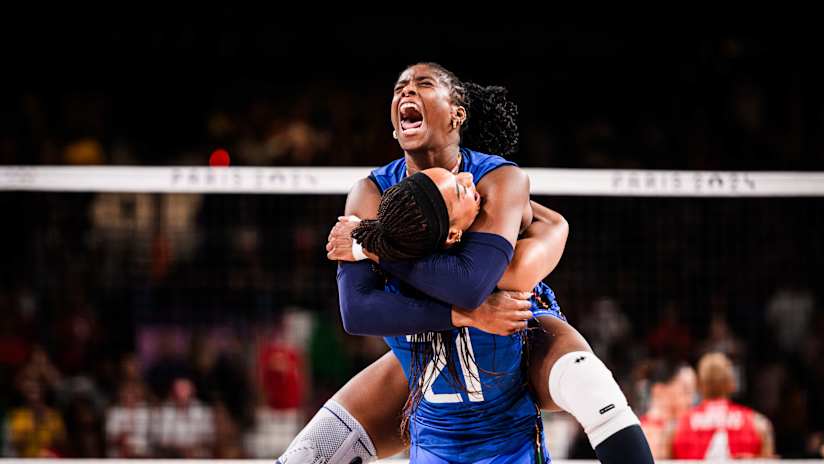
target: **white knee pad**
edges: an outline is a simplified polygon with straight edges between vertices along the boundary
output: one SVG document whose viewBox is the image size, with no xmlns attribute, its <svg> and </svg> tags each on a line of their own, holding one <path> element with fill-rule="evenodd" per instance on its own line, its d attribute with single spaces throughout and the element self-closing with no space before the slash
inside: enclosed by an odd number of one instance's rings
<svg viewBox="0 0 824 464">
<path fill-rule="evenodd" d="M 593 448 L 615 433 L 629 426 L 640 423 L 637 416 L 632 412 L 625 397 L 610 371 L 596 355 L 590 352 L 579 351 L 565 354 L 557 360 L 550 371 L 549 380 L 549 391 L 554 402 L 560 407 L 574 416 L 583 427 Z"/>
<path fill-rule="evenodd" d="M 350 415 L 346 409 L 333 400 L 329 400 L 295 438 L 284 453 L 278 460 L 281 464 L 356 464 L 372 462 L 377 459 L 377 452 L 365 430 L 355 418 Z"/>
</svg>

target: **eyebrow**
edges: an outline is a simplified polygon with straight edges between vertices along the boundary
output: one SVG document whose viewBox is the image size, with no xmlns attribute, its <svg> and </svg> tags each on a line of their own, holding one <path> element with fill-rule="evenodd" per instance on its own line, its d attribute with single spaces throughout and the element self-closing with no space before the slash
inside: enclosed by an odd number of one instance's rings
<svg viewBox="0 0 824 464">
<path fill-rule="evenodd" d="M 419 82 L 420 82 L 424 80 L 430 80 L 435 81 L 435 79 L 433 76 L 425 75 L 423 76 L 418 76 L 414 78 L 414 81 Z M 404 85 L 409 82 L 409 79 L 401 79 L 396 82 L 396 87 L 400 85 Z"/>
</svg>

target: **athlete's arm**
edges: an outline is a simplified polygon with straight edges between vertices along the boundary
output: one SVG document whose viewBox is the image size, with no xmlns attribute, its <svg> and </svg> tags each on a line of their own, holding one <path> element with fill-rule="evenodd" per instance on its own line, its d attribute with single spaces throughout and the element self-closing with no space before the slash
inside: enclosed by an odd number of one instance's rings
<svg viewBox="0 0 824 464">
<path fill-rule="evenodd" d="M 755 412 L 754 415 L 754 422 L 755 428 L 762 441 L 762 448 L 759 457 L 763 457 L 770 458 L 775 457 L 774 436 L 772 424 L 768 418 L 761 413 Z"/>
<path fill-rule="evenodd" d="M 535 286 L 555 269 L 563 253 L 569 230 L 568 224 L 562 215 L 533 201 L 530 201 L 533 213 L 533 221 L 518 240 L 512 261 L 497 285 L 499 289 L 521 291 L 531 291 Z"/>
<path fill-rule="evenodd" d="M 349 333 L 361 335 L 379 335 L 388 336 L 442 330 L 471 325 L 501 335 L 510 334 L 524 326 L 521 321 L 530 318 L 528 294 L 520 295 L 510 293 L 488 301 L 483 301 L 482 310 L 472 319 L 464 312 L 453 310 L 452 305 L 428 298 L 414 298 L 383 292 L 384 279 L 372 269 L 372 263 L 367 261 L 352 263 L 340 262 L 338 270 L 339 301 L 344 328 Z M 377 188 L 369 179 L 363 179 L 353 188 L 347 199 L 346 214 L 367 218 L 375 218 L 380 198 Z"/>
<path fill-rule="evenodd" d="M 385 281 L 379 274 L 373 271 L 371 262 L 365 261 L 353 263 L 340 262 L 337 274 L 340 307 L 344 328 L 348 333 L 358 335 L 376 335 L 389 336 L 431 331 L 452 329 L 451 306 L 431 299 L 421 300 L 384 292 L 383 288 Z M 347 215 L 354 215 L 367 219 L 376 217 L 380 199 L 380 195 L 374 183 L 367 179 L 363 179 L 356 184 L 348 195 L 345 210 Z M 393 311 L 392 308 L 403 308 L 403 311 Z"/>
<path fill-rule="evenodd" d="M 474 308 L 480 305 L 493 291 L 510 262 L 518 235 L 524 211 L 529 205 L 529 179 L 525 172 L 514 166 L 502 166 L 486 175 L 477 185 L 478 191 L 484 199 L 479 215 L 456 249 L 439 252 L 418 260 L 394 261 L 381 260 L 381 267 L 426 294 L 461 308 Z"/>
</svg>

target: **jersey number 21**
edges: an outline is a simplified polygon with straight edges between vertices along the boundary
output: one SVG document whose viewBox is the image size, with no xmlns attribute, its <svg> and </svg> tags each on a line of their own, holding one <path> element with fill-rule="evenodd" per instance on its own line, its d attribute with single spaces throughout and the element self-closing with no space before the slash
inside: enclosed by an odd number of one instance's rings
<svg viewBox="0 0 824 464">
<path fill-rule="evenodd" d="M 467 329 L 463 327 L 464 336 L 455 338 L 457 353 L 467 352 L 469 360 L 464 360 L 465 356 L 458 356 L 469 400 L 473 402 L 483 402 L 484 398 L 477 365 L 472 361 L 475 359 L 470 336 Z M 436 363 L 434 359 L 429 361 L 421 381 L 425 382 L 424 389 L 424 399 L 431 403 L 456 403 L 464 401 L 460 393 L 435 393 L 432 388 L 436 380 L 446 366 L 445 360 L 439 356 Z M 436 353 L 444 353 L 444 347 L 440 338 L 437 338 L 431 342 Z M 414 343 L 414 336 L 407 335 L 406 340 Z"/>
</svg>

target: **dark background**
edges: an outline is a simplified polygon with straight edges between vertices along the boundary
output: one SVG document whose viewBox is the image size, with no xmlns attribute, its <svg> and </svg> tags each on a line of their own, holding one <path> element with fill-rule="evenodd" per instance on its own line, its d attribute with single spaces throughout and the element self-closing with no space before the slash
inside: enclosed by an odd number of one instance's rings
<svg viewBox="0 0 824 464">
<path fill-rule="evenodd" d="M 525 167 L 742 170 L 824 170 L 824 95 L 819 51 L 824 38 L 808 33 L 783 34 L 763 25 L 622 26 L 538 24 L 515 18 L 347 17 L 311 19 L 270 8 L 266 11 L 216 10 L 197 20 L 189 10 L 58 11 L 7 15 L 0 33 L 0 164 L 205 165 L 214 148 L 228 149 L 234 166 L 375 166 L 400 156 L 388 118 L 392 84 L 406 65 L 421 61 L 437 61 L 465 80 L 506 86 L 520 108 L 521 150 L 513 158 Z M 0 237 L 4 259 L 0 271 L 0 418 L 31 406 L 23 385 L 32 380 L 65 423 L 69 438 L 43 449 L 65 456 L 122 456 L 106 439 L 105 424 L 127 386 L 142 385 L 144 402 L 153 408 L 170 402 L 169 383 L 177 377 L 193 381 L 197 398 L 222 419 L 214 444 L 186 452 L 219 457 L 259 456 L 238 437 L 258 429 L 261 410 L 299 409 L 307 419 L 341 384 L 386 349 L 380 341 L 345 335 L 340 328 L 333 266 L 322 251 L 326 235 L 343 206 L 344 196 L 103 194 L 3 192 L 0 201 L 6 216 Z M 643 366 L 653 361 L 694 363 L 703 352 L 721 350 L 732 356 L 741 387 L 736 399 L 767 414 L 776 428 L 778 454 L 788 457 L 819 456 L 824 436 L 824 357 L 821 268 L 824 264 L 824 205 L 821 198 L 708 199 L 599 197 L 543 197 L 537 199 L 566 215 L 572 230 L 562 264 L 548 279 L 570 321 L 583 332 L 618 377 L 640 414 L 645 403 Z M 267 345 L 287 360 L 273 381 L 265 381 L 263 354 Z M 294 342 L 294 313 L 315 321 L 300 343 Z M 144 340 L 182 341 L 177 350 L 154 354 Z M 185 452 L 156 446 L 147 456 L 181 456 Z M 7 435 L 0 440 L 5 455 L 17 454 Z"/>
</svg>

